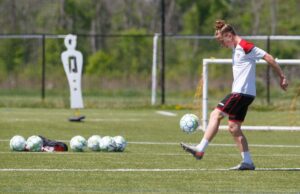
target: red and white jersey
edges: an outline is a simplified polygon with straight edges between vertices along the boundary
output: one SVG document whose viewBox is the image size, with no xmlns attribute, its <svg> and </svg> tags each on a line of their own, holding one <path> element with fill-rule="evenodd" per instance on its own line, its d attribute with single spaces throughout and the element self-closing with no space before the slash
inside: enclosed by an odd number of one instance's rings
<svg viewBox="0 0 300 194">
<path fill-rule="evenodd" d="M 239 43 L 233 50 L 232 61 L 233 59 L 233 79 L 234 77 L 232 88 L 232 93 L 241 93 L 256 96 L 256 61 L 262 58 L 263 58 L 266 53 L 265 51 L 257 47 L 252 43 L 242 39 Z"/>
</svg>

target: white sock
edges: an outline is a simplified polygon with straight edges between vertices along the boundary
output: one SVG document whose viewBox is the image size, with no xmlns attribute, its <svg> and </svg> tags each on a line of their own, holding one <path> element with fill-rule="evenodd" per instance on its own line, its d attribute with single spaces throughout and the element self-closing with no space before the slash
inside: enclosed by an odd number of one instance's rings
<svg viewBox="0 0 300 194">
<path fill-rule="evenodd" d="M 249 151 L 247 152 L 241 152 L 241 153 L 243 160 L 244 163 L 252 164 L 253 162 L 251 158 L 250 152 Z"/>
<path fill-rule="evenodd" d="M 201 152 L 205 152 L 206 147 L 208 146 L 209 142 L 207 139 L 203 138 L 200 143 L 196 146 L 197 151 Z"/>
</svg>

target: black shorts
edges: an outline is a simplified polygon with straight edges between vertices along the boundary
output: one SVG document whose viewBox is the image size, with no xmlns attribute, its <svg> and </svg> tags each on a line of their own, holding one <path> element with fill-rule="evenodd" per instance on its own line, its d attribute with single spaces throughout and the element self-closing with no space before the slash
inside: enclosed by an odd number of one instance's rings
<svg viewBox="0 0 300 194">
<path fill-rule="evenodd" d="M 237 122 L 243 122 L 247 113 L 248 107 L 253 101 L 255 98 L 254 96 L 240 93 L 232 93 L 228 95 L 218 104 L 218 105 L 216 108 L 225 113 L 228 114 L 229 118 L 230 121 Z"/>
</svg>

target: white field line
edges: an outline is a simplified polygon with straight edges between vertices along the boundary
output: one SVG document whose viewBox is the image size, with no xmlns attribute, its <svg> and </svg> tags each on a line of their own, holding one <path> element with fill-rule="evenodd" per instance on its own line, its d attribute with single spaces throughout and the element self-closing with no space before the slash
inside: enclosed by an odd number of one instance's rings
<svg viewBox="0 0 300 194">
<path fill-rule="evenodd" d="M 85 121 L 94 122 L 125 122 L 123 121 L 130 122 L 135 122 L 142 121 L 142 119 L 134 118 L 122 118 L 124 119 L 116 118 L 97 118 L 93 119 L 85 119 Z"/>
<path fill-rule="evenodd" d="M 8 118 L 4 120 L 6 121 L 4 122 L 35 122 L 48 121 L 45 119 L 31 118 L 30 119 L 18 118 Z"/>
<path fill-rule="evenodd" d="M 176 172 L 197 171 L 231 171 L 230 169 L 224 168 L 211 169 L 205 168 L 197 168 L 191 169 L 189 168 L 184 169 L 177 168 L 179 169 L 163 169 L 159 168 L 149 169 L 134 169 L 130 168 L 120 169 L 30 169 L 10 168 L 2 168 L 4 169 L 0 169 L 0 172 Z M 258 168 L 254 171 L 300 171 L 300 168 Z"/>
<path fill-rule="evenodd" d="M 87 118 L 89 119 L 85 119 L 85 121 L 92 122 L 125 122 L 123 121 L 130 122 L 134 122 L 143 121 L 142 119 L 136 118 L 104 118 Z M 49 119 L 31 119 L 33 118 L 28 119 L 18 118 L 9 118 L 11 119 L 6 119 L 5 122 L 49 122 Z"/>
<path fill-rule="evenodd" d="M 280 148 L 300 148 L 300 145 L 277 145 L 253 144 L 249 144 L 250 147 L 266 147 L 275 148 L 273 147 Z M 179 145 L 179 143 L 171 142 L 127 142 L 130 144 L 135 144 L 152 145 Z M 212 143 L 208 145 L 210 146 L 223 147 L 236 147 L 236 144 L 216 144 Z"/>
<path fill-rule="evenodd" d="M 250 147 L 259 147 L 276 148 L 300 148 L 300 145 L 279 145 L 273 144 L 275 145 L 265 144 L 249 144 Z M 176 146 L 180 145 L 179 142 L 138 142 L 132 141 L 134 142 L 128 142 L 128 144 L 132 144 L 147 145 L 176 145 Z M 210 146 L 221 147 L 234 147 L 237 145 L 233 144 L 217 144 L 211 143 Z M 0 139 L 0 142 L 8 142 L 11 140 L 7 139 Z M 68 140 L 58 140 L 56 141 L 69 142 L 69 140 Z"/>
<path fill-rule="evenodd" d="M 178 115 L 175 113 L 170 112 L 166 111 L 156 111 L 156 113 L 164 116 L 169 116 L 174 117 Z"/>
<path fill-rule="evenodd" d="M 298 131 L 300 130 L 300 126 L 248 126 L 244 125 L 246 126 L 241 126 L 242 130 L 248 130 L 255 131 L 253 130 L 275 131 Z M 226 125 L 222 125 L 218 128 L 222 130 L 227 130 L 228 128 L 228 126 Z"/>
</svg>

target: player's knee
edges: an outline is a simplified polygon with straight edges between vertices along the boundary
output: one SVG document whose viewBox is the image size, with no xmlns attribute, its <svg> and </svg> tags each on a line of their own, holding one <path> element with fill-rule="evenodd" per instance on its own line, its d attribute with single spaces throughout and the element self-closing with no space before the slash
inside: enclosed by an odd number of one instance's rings
<svg viewBox="0 0 300 194">
<path fill-rule="evenodd" d="M 218 120 L 220 120 L 224 118 L 224 114 L 222 112 L 217 109 L 215 109 L 215 110 L 211 112 L 210 117 L 211 118 Z"/>
<path fill-rule="evenodd" d="M 234 136 L 240 136 L 241 134 L 241 125 L 239 123 L 231 122 L 228 124 L 228 129 L 230 133 Z"/>
</svg>

